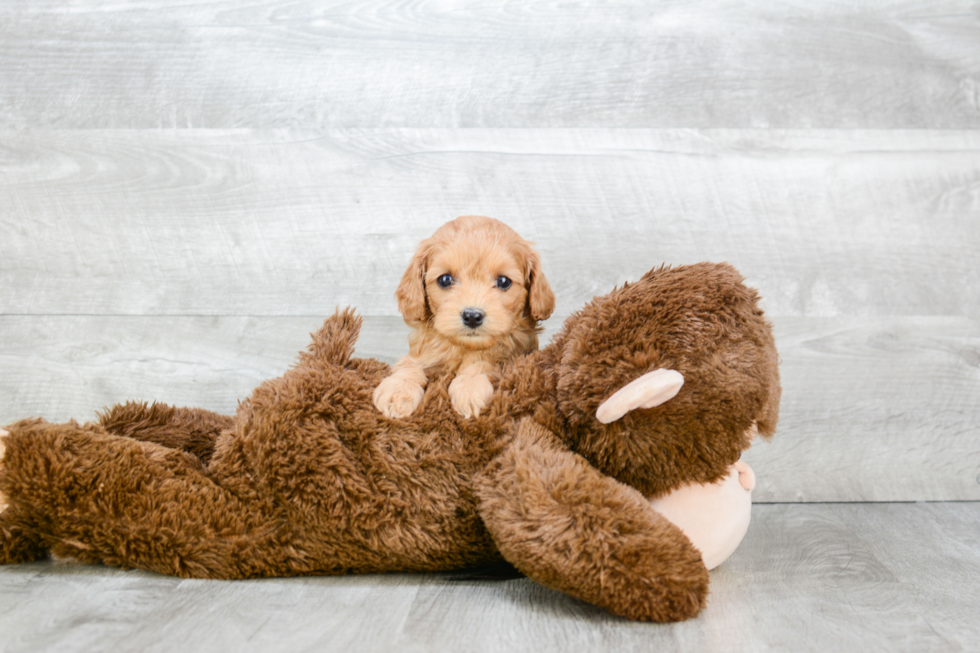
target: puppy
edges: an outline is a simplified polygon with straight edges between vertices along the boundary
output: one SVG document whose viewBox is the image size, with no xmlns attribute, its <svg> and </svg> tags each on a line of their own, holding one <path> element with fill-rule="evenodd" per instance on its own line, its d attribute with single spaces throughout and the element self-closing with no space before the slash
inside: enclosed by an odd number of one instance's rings
<svg viewBox="0 0 980 653">
<path fill-rule="evenodd" d="M 538 346 L 539 321 L 548 318 L 554 309 L 555 296 L 541 270 L 540 259 L 529 243 L 500 221 L 488 217 L 464 216 L 445 224 L 419 246 L 395 293 L 399 308 L 407 324 L 411 327 L 409 355 L 399 360 L 373 394 L 374 405 L 386 416 L 394 418 L 407 417 L 413 413 L 421 401 L 427 381 L 427 372 L 443 369 L 456 374 L 448 389 L 452 403 L 457 412 L 467 418 L 479 415 L 494 390 L 486 374 L 505 359 L 536 350 Z"/>
</svg>

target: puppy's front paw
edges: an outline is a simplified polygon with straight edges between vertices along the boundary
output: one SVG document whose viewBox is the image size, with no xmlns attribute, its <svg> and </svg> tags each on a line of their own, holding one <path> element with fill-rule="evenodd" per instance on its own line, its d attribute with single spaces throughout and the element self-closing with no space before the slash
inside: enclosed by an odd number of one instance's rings
<svg viewBox="0 0 980 653">
<path fill-rule="evenodd" d="M 419 405 L 424 395 L 424 388 L 418 384 L 395 376 L 389 376 L 382 381 L 373 393 L 373 401 L 376 408 L 388 418 L 402 418 L 411 415 Z"/>
<path fill-rule="evenodd" d="M 465 418 L 476 417 L 487 404 L 493 392 L 493 386 L 485 374 L 464 374 L 456 376 L 450 384 L 448 390 L 454 409 Z"/>
</svg>

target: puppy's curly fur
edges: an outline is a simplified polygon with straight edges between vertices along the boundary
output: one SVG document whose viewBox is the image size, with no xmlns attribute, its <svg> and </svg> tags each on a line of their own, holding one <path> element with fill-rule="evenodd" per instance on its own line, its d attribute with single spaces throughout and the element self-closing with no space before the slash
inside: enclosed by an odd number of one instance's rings
<svg viewBox="0 0 980 653">
<path fill-rule="evenodd" d="M 463 216 L 442 226 L 419 246 L 395 293 L 401 313 L 412 329 L 409 355 L 401 358 L 373 394 L 374 405 L 389 418 L 407 417 L 415 411 L 423 396 L 429 373 L 443 370 L 456 373 L 448 391 L 454 407 L 464 417 L 477 417 L 494 390 L 487 373 L 500 363 L 515 356 L 535 351 L 538 346 L 539 321 L 548 318 L 554 309 L 555 297 L 541 269 L 540 258 L 528 242 L 499 220 L 480 216 Z"/>
</svg>

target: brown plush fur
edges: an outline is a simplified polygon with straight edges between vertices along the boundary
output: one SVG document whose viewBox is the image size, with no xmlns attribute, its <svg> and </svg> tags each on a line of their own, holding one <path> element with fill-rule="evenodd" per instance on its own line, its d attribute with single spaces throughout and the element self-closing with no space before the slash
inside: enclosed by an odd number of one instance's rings
<svg viewBox="0 0 980 653">
<path fill-rule="evenodd" d="M 372 396 L 376 407 L 388 417 L 406 417 L 412 414 L 421 400 L 429 375 L 446 371 L 457 374 L 449 388 L 454 407 L 464 417 L 476 416 L 483 408 L 494 390 L 486 374 L 503 362 L 538 349 L 539 322 L 550 316 L 554 308 L 554 295 L 542 271 L 539 257 L 528 242 L 499 220 L 480 216 L 463 216 L 444 225 L 420 244 L 395 293 L 402 316 L 412 329 L 409 354 L 398 361 Z M 475 310 L 483 314 L 482 323 L 468 327 L 463 312 Z M 448 274 L 453 283 L 444 289 L 436 280 Z M 510 281 L 509 287 L 499 287 L 496 282 L 501 275 Z"/>
<path fill-rule="evenodd" d="M 144 402 L 129 402 L 111 408 L 100 415 L 99 422 L 108 433 L 156 443 L 169 448 L 180 449 L 194 455 L 207 465 L 214 451 L 216 441 L 223 430 L 233 428 L 234 418 L 199 409 L 170 407 L 162 404 L 148 405 Z"/>
<path fill-rule="evenodd" d="M 351 358 L 360 321 L 349 309 L 329 318 L 291 370 L 257 388 L 232 419 L 198 411 L 130 403 L 106 412 L 99 423 L 55 425 L 28 419 L 9 426 L 0 470 L 0 492 L 10 504 L 0 516 L 0 563 L 23 562 L 46 554 L 190 577 L 223 578 L 462 568 L 503 558 L 537 581 L 633 619 L 669 621 L 693 617 L 705 604 L 709 578 L 699 554 L 678 528 L 653 511 L 645 500 L 686 482 L 719 479 L 744 449 L 754 422 L 766 437 L 775 429 L 779 398 L 777 357 L 769 326 L 757 306 L 757 298 L 729 265 L 700 265 L 651 271 L 640 280 L 596 299 L 571 318 L 549 346 L 511 361 L 492 374 L 497 387 L 481 416 L 465 420 L 452 408 L 449 372 L 434 376 L 414 417 L 389 420 L 372 407 L 372 391 L 390 371 L 381 361 Z M 687 380 L 675 398 L 656 408 L 636 410 L 606 426 L 594 418 L 597 405 L 623 385 L 656 368 L 680 369 Z"/>
</svg>

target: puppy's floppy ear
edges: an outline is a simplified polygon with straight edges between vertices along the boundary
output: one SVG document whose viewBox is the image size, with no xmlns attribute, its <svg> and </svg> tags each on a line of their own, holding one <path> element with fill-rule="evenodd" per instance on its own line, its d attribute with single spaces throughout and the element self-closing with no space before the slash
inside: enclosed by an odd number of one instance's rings
<svg viewBox="0 0 980 653">
<path fill-rule="evenodd" d="M 427 239 L 420 244 L 403 276 L 395 293 L 399 309 L 406 321 L 422 321 L 428 318 L 429 312 L 424 283 L 424 276 L 426 272 L 428 259 L 433 246 L 433 239 Z"/>
<path fill-rule="evenodd" d="M 555 307 L 555 296 L 547 280 L 541 270 L 540 258 L 536 252 L 528 248 L 526 255 L 528 269 L 527 276 L 527 286 L 528 290 L 527 305 L 528 311 L 533 320 L 539 321 L 547 319 L 552 313 Z"/>
</svg>

